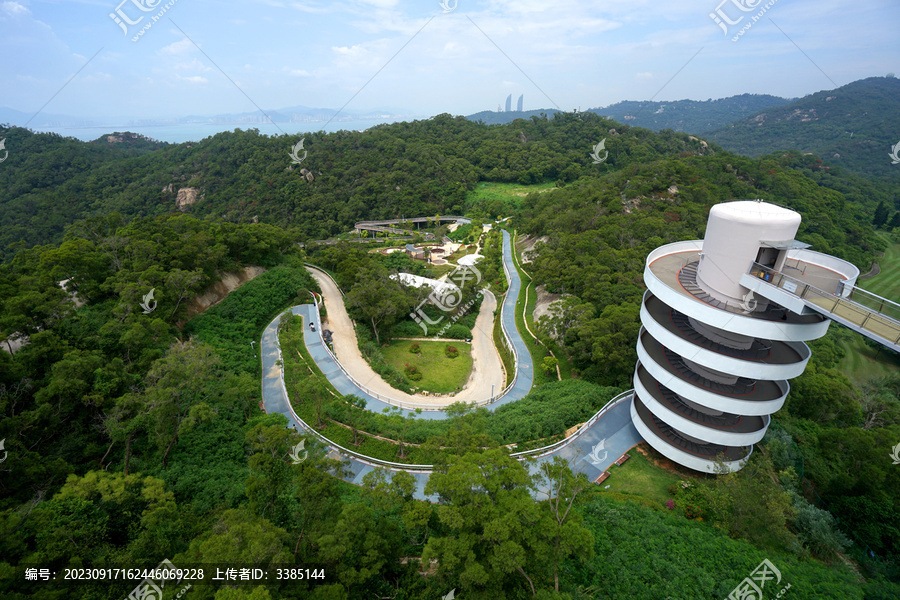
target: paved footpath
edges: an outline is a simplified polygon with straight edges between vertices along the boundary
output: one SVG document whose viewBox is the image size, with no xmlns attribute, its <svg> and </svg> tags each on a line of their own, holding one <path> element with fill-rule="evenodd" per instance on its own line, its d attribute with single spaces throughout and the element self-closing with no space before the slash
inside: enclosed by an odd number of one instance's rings
<svg viewBox="0 0 900 600">
<path fill-rule="evenodd" d="M 391 386 L 374 371 L 359 349 L 353 322 L 347 313 L 341 291 L 331 277 L 321 270 L 307 266 L 307 270 L 320 286 L 327 314 L 327 320 L 319 325 L 319 330 L 329 329 L 332 333 L 332 347 L 337 360 L 354 381 L 362 384 L 361 390 L 370 396 L 402 406 L 414 408 L 418 406 L 428 410 L 438 410 L 454 402 L 484 402 L 490 399 L 491 395 L 502 391 L 505 383 L 502 361 L 493 341 L 493 318 L 497 304 L 495 296 L 489 291 L 485 292 L 472 334 L 471 353 L 473 361 L 472 370 L 462 389 L 451 396 L 441 395 L 408 394 Z M 449 340 L 454 343 L 460 340 Z"/>
<path fill-rule="evenodd" d="M 535 471 L 542 462 L 561 456 L 574 464 L 574 469 L 587 475 L 591 480 L 595 479 L 622 454 L 643 440 L 630 421 L 630 394 L 609 409 L 589 427 L 584 428 L 569 439 L 565 445 L 531 463 L 530 470 Z M 519 362 L 514 384 L 494 402 L 486 405 L 487 410 L 521 399 L 529 392 L 533 382 L 533 365 L 527 347 L 516 329 L 515 318 L 515 306 L 521 286 L 521 281 L 513 264 L 509 234 L 503 230 L 503 257 L 510 283 L 501 311 L 501 317 L 516 350 Z M 368 410 L 379 412 L 390 404 L 363 391 L 344 372 L 324 346 L 318 312 L 314 304 L 293 306 L 289 311 L 302 317 L 304 322 L 304 341 L 311 356 L 321 371 L 342 395 L 352 394 L 364 398 Z M 288 401 L 283 383 L 281 367 L 276 363 L 281 357 L 277 337 L 279 315 L 265 328 L 260 345 L 262 365 L 262 394 L 266 412 L 279 412 L 287 418 L 290 426 L 298 431 L 314 431 L 295 414 Z M 366 473 L 381 466 L 374 460 L 367 460 L 333 444 L 329 444 L 331 456 L 348 461 L 348 474 L 343 479 L 359 485 Z M 392 471 L 405 470 L 415 477 L 417 486 L 416 498 L 436 501 L 436 498 L 426 498 L 423 491 L 431 469 L 395 465 L 387 468 Z M 424 410 L 417 418 L 426 419 L 443 419 L 447 416 L 443 410 Z M 310 331 L 308 325 L 311 321 L 317 325 L 316 331 Z M 603 449 L 593 450 L 603 440 Z M 407 417 L 412 411 L 402 410 Z"/>
</svg>

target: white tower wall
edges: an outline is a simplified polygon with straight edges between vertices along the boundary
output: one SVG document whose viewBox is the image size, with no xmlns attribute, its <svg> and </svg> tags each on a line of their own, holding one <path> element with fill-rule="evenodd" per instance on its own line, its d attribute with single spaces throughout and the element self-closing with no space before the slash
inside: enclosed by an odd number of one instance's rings
<svg viewBox="0 0 900 600">
<path fill-rule="evenodd" d="M 756 260 L 762 241 L 786 241 L 794 239 L 801 221 L 800 215 L 794 211 L 759 201 L 737 201 L 716 205 L 711 208 L 703 244 L 703 255 L 698 268 L 697 284 L 710 294 L 722 300 L 740 301 L 747 290 L 739 284 L 742 275 L 748 272 L 752 262 Z"/>
</svg>

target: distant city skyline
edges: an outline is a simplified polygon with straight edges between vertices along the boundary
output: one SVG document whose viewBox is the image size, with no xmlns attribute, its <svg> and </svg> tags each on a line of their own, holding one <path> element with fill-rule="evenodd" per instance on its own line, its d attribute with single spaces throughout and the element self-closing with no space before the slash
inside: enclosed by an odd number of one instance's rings
<svg viewBox="0 0 900 600">
<path fill-rule="evenodd" d="M 392 0 L 349 0 L 340 4 L 286 0 L 219 1 L 97 0 L 7 0 L 0 2 L 0 48 L 7 60 L 0 62 L 0 76 L 5 83 L 0 105 L 27 114 L 43 113 L 69 115 L 107 122 L 256 112 L 298 105 L 334 108 L 336 120 L 346 111 L 365 112 L 391 107 L 390 112 L 424 117 L 442 113 L 466 115 L 490 109 L 489 97 L 529 96 L 532 109 L 600 108 L 624 100 L 646 101 L 701 100 L 753 93 L 793 98 L 894 71 L 900 50 L 894 26 L 900 19 L 900 2 L 877 0 L 848 7 L 837 0 L 775 2 L 758 21 L 744 3 L 697 0 L 660 4 L 645 0 L 596 6 L 568 0 L 550 4 L 533 0 L 460 1 L 449 11 L 436 2 L 411 4 Z"/>
</svg>

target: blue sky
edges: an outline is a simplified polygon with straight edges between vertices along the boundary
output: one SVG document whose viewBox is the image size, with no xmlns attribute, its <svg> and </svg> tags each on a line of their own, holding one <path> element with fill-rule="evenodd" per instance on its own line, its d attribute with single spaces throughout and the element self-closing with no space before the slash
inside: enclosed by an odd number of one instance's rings
<svg viewBox="0 0 900 600">
<path fill-rule="evenodd" d="M 495 110 L 508 94 L 525 94 L 524 108 L 589 109 L 624 100 L 663 100 L 719 98 L 742 93 L 765 93 L 794 98 L 900 69 L 900 3 L 895 0 L 725 0 L 680 0 L 673 2 L 630 0 L 495 1 L 445 0 L 450 11 L 445 13 L 437 0 L 406 2 L 395 0 L 351 0 L 336 2 L 273 0 L 96 0 L 0 0 L 1 105 L 31 114 L 49 102 L 42 112 L 98 118 L 152 118 L 246 112 L 299 105 L 357 110 L 385 109 L 423 116 Z M 144 19 L 124 32 L 109 15 L 117 10 L 131 20 Z M 174 3 L 135 43 L 131 38 L 169 3 Z M 737 23 L 724 32 L 709 15 L 719 9 L 719 15 Z M 766 12 L 735 42 L 731 37 L 762 10 Z"/>
</svg>

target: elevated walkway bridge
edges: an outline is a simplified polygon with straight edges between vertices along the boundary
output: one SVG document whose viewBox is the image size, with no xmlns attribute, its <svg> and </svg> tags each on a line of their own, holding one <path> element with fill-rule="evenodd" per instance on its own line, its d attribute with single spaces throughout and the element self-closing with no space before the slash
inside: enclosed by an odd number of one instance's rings
<svg viewBox="0 0 900 600">
<path fill-rule="evenodd" d="M 392 226 L 409 223 L 428 223 L 449 221 L 468 223 L 471 221 L 462 216 L 445 215 L 447 216 L 438 215 L 434 217 L 418 217 L 398 219 L 374 220 L 357 222 L 353 227 L 359 232 L 366 231 L 388 233 L 392 233 L 402 235 L 408 234 L 411 230 Z"/>
<path fill-rule="evenodd" d="M 900 304 L 879 296 L 850 284 L 836 272 L 829 272 L 820 266 L 797 260 L 795 266 L 785 267 L 781 272 L 754 262 L 748 273 L 742 276 L 740 283 L 766 299 L 786 307 L 800 314 L 815 313 L 839 323 L 864 336 L 896 352 L 900 352 Z"/>
</svg>

